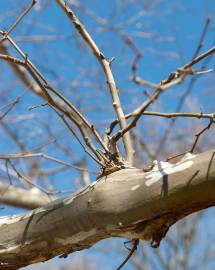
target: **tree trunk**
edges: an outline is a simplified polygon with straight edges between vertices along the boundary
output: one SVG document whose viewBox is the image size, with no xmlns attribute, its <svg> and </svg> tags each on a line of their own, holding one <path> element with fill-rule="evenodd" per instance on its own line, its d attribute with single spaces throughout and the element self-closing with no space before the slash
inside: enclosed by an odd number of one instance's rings
<svg viewBox="0 0 215 270">
<path fill-rule="evenodd" d="M 16 269 L 33 263 L 45 261 L 57 255 L 65 256 L 70 253 L 90 247 L 100 240 L 109 237 L 115 237 L 138 238 L 144 240 L 151 240 L 153 246 L 157 247 L 171 225 L 185 216 L 202 209 L 215 205 L 215 158 L 215 150 L 196 155 L 187 155 L 179 162 L 175 164 L 157 162 L 151 171 L 145 172 L 137 168 L 123 169 L 100 179 L 74 195 L 59 199 L 25 214 L 0 218 L 0 263 L 1 269 Z"/>
</svg>

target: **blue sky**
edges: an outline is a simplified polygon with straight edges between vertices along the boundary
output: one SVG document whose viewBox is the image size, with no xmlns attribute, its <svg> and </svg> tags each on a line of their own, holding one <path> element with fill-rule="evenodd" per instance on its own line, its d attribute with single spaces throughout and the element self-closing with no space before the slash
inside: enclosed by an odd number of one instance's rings
<svg viewBox="0 0 215 270">
<path fill-rule="evenodd" d="M 138 87 L 128 79 L 131 74 L 131 64 L 135 55 L 125 44 L 123 37 L 130 37 L 142 55 L 142 59 L 138 62 L 138 75 L 147 80 L 158 83 L 170 73 L 190 60 L 198 44 L 206 19 L 211 16 L 211 21 L 201 53 L 214 44 L 215 38 L 215 5 L 214 0 L 183 0 L 175 1 L 167 0 L 145 1 L 126 1 L 130 4 L 125 5 L 125 1 L 116 0 L 92 1 L 80 1 L 87 8 L 85 11 L 75 8 L 74 9 L 89 31 L 107 58 L 115 57 L 112 67 L 121 96 L 124 109 L 127 114 L 142 103 L 145 98 L 143 92 L 144 88 Z M 101 133 L 115 117 L 111 105 L 111 99 L 100 67 L 95 59 L 78 36 L 70 22 L 54 1 L 47 1 L 51 2 L 42 9 L 33 9 L 21 25 L 16 28 L 12 36 L 23 50 L 50 81 L 82 110 L 85 114 L 98 128 Z M 83 157 L 84 153 L 67 131 L 59 119 L 44 106 L 29 113 L 28 106 L 41 104 L 41 100 L 25 90 L 19 82 L 14 83 L 15 77 L 6 64 L 0 62 L 0 75 L 8 92 L 8 96 L 11 100 L 24 93 L 24 97 L 15 109 L 7 116 L 6 120 L 11 121 L 11 128 L 22 138 L 27 135 L 27 144 L 27 149 L 31 149 L 50 138 L 45 130 L 43 122 L 48 122 L 51 129 L 61 144 L 68 148 L 71 152 L 75 161 Z M 193 109 L 197 112 L 201 111 L 209 113 L 214 112 L 214 71 L 206 75 L 201 76 L 184 105 L 183 110 Z M 7 29 L 18 15 L 23 4 L 27 5 L 29 1 L 17 1 L 7 0 L 0 3 L 0 29 Z M 175 111 L 179 100 L 189 83 L 189 78 L 183 85 L 166 92 L 153 108 L 164 111 Z M 76 187 L 71 179 L 79 177 L 78 172 L 71 170 L 56 175 L 51 181 L 56 189 L 75 191 Z M 8 139 L 6 134 L 1 131 L 2 137 L 0 144 L 1 152 L 7 153 L 19 151 L 18 147 Z M 51 144 L 44 148 L 45 152 L 69 162 L 73 162 L 71 158 Z M 156 125 L 152 118 L 142 120 L 138 126 L 143 135 L 147 133 L 147 129 Z M 24 39 L 26 37 L 47 36 L 53 39 L 52 41 L 31 42 Z M 84 253 L 90 256 L 95 256 L 99 254 L 101 263 L 107 260 L 104 254 L 92 248 Z M 159 140 L 160 134 L 164 133 L 167 122 L 158 122 L 159 130 L 155 135 L 155 140 Z M 15 121 L 15 117 L 19 112 L 23 117 L 32 113 L 33 120 Z M 24 211 L 6 207 L 0 213 L 4 215 Z M 196 121 L 183 123 L 179 121 L 178 128 L 188 129 Z M 121 256 L 111 254 L 112 262 L 115 266 L 115 260 L 121 260 Z M 102 27 L 95 19 L 106 21 L 109 27 Z M 50 168 L 56 164 L 43 161 L 42 166 Z M 215 68 L 214 59 L 210 60 L 207 68 Z M 90 169 L 98 169 L 96 165 L 88 159 Z M 150 135 L 145 141 L 153 144 L 153 139 Z M 212 138 L 210 143 L 205 147 L 214 147 Z M 4 103 L 4 99 L 0 100 L 0 108 Z M 65 262 L 70 261 L 70 258 L 79 255 L 72 255 Z M 15 51 L 11 49 L 11 54 L 16 55 Z M 190 134 L 191 141 L 195 133 Z M 125 269 L 133 269 L 129 265 Z M 174 148 L 168 151 L 174 153 Z M 209 220 L 208 215 L 205 220 Z M 70 1 L 66 2 L 71 5 Z"/>
</svg>

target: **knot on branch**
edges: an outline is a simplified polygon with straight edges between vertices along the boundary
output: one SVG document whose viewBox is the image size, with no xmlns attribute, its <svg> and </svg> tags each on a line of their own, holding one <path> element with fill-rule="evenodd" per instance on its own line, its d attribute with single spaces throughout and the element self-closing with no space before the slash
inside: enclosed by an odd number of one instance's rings
<svg viewBox="0 0 215 270">
<path fill-rule="evenodd" d="M 102 178 L 100 177 L 106 176 L 110 174 L 119 170 L 124 169 L 129 167 L 126 161 L 120 156 L 116 153 L 112 154 L 113 153 L 109 153 L 107 157 L 107 160 L 104 167 L 102 167 L 100 172 L 98 176 L 97 175 L 97 179 Z"/>
</svg>

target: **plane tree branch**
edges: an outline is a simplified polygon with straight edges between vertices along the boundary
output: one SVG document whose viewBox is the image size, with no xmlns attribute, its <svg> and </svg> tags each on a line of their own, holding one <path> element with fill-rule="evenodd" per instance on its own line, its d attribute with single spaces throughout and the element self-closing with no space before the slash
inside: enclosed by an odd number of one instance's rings
<svg viewBox="0 0 215 270">
<path fill-rule="evenodd" d="M 100 179 L 77 193 L 54 201 L 42 207 L 24 214 L 0 218 L 0 255 L 1 269 L 16 269 L 33 263 L 45 261 L 55 256 L 66 257 L 69 253 L 91 247 L 100 240 L 111 237 L 124 237 L 132 239 L 150 240 L 153 247 L 157 247 L 166 234 L 168 230 L 175 222 L 196 211 L 215 205 L 214 189 L 215 185 L 215 150 L 196 155 L 188 154 L 176 164 L 155 161 L 153 169 L 147 172 L 137 168 L 120 170 Z"/>
</svg>

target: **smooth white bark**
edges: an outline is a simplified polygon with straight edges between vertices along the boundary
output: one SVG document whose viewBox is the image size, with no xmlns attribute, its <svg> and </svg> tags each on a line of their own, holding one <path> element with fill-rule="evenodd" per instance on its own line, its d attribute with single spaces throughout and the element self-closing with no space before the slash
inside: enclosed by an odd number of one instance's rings
<svg viewBox="0 0 215 270">
<path fill-rule="evenodd" d="M 0 203 L 10 205 L 14 207 L 22 208 L 31 210 L 46 204 L 53 200 L 50 197 L 35 187 L 28 190 L 20 187 L 18 187 L 11 185 L 4 184 L 0 182 Z"/>
<path fill-rule="evenodd" d="M 215 205 L 215 151 L 210 151 L 197 155 L 188 155 L 178 163 L 174 165 L 168 163 L 156 162 L 152 171 L 144 172 L 139 169 L 123 169 L 100 179 L 76 194 L 52 202 L 42 207 L 22 215 L 0 218 L 0 255 L 1 269 L 14 269 L 37 262 L 44 261 L 58 255 L 65 256 L 72 252 L 90 247 L 100 240 L 109 237 L 116 237 L 139 238 L 143 240 L 151 240 L 153 245 L 157 246 L 167 232 L 169 227 L 178 220 L 196 211 Z"/>
</svg>

